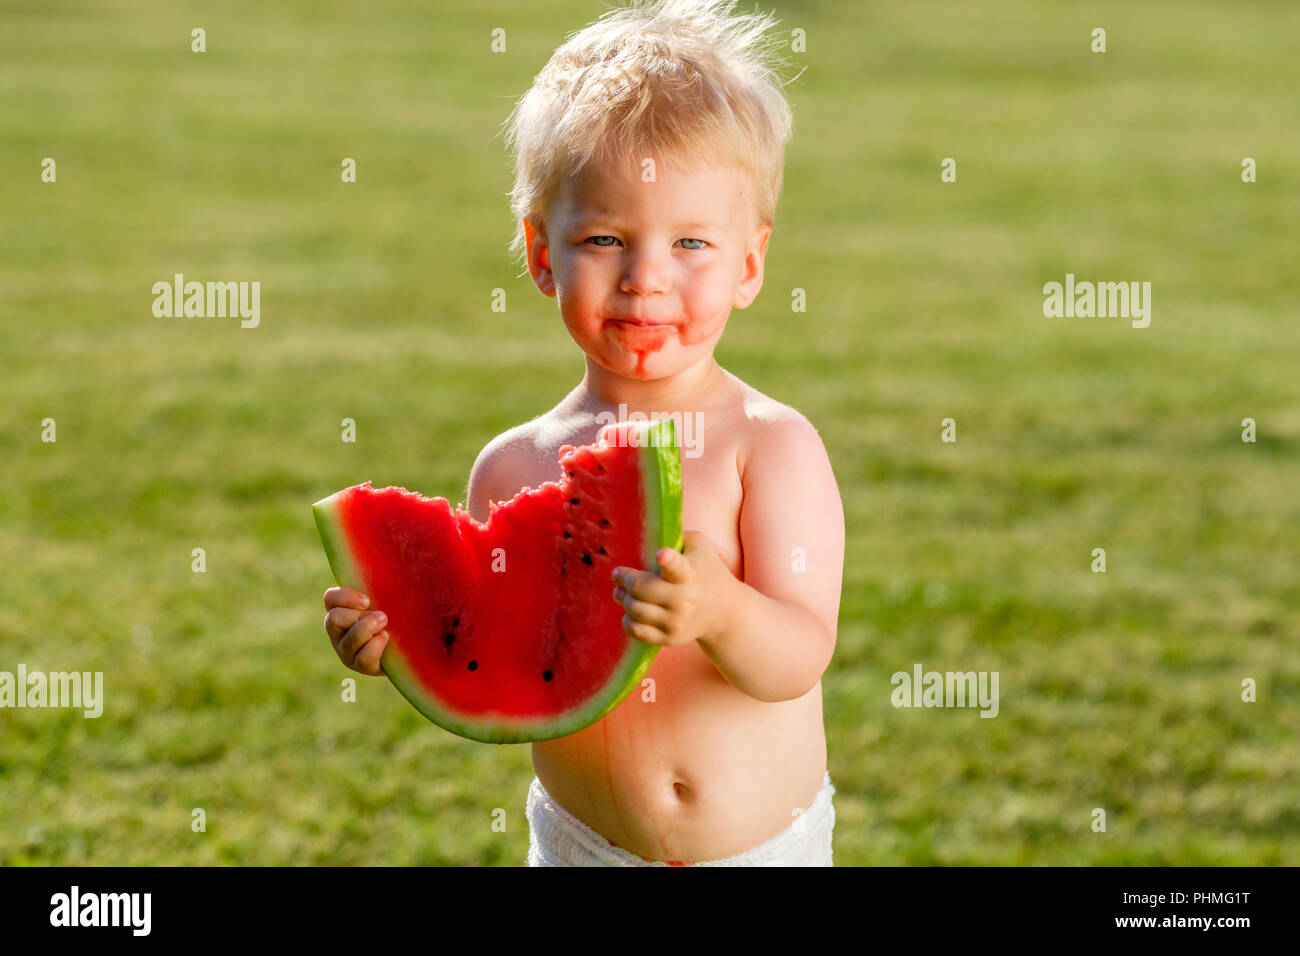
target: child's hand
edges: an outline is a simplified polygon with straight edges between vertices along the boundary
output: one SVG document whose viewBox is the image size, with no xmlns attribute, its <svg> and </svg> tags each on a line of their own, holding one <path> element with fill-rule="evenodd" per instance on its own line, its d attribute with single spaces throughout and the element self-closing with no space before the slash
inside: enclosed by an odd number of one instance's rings
<svg viewBox="0 0 1300 956">
<path fill-rule="evenodd" d="M 370 601 L 367 595 L 349 588 L 329 588 L 323 595 L 326 609 L 325 628 L 336 653 L 346 666 L 368 676 L 379 676 L 383 673 L 379 665 L 381 655 L 389 640 L 390 634 L 384 629 L 388 620 L 382 611 L 365 612 L 369 609 Z"/>
<path fill-rule="evenodd" d="M 612 572 L 615 586 L 612 597 L 624 608 L 623 629 L 632 638 L 664 646 L 676 646 L 717 635 L 728 614 L 730 596 L 736 579 L 726 567 L 707 536 L 699 532 L 686 532 L 684 536 L 685 550 L 680 552 L 670 548 L 661 549 L 656 555 L 662 574 L 619 567 Z"/>
</svg>

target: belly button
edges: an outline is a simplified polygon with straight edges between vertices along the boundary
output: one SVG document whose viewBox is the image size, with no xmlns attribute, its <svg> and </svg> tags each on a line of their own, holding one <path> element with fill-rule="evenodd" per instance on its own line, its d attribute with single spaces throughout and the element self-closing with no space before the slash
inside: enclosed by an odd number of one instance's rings
<svg viewBox="0 0 1300 956">
<path fill-rule="evenodd" d="M 678 782 L 674 782 L 673 786 L 675 794 L 679 799 L 684 800 L 689 794 L 689 788 L 684 783 Z"/>
</svg>

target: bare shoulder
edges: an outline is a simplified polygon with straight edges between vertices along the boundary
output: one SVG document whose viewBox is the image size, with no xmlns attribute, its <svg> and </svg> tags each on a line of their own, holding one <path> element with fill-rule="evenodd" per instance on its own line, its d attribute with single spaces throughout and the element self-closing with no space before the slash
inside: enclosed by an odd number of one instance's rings
<svg viewBox="0 0 1300 956">
<path fill-rule="evenodd" d="M 469 511 L 476 520 L 486 521 L 490 512 L 490 502 L 508 500 L 524 487 L 533 486 L 555 478 L 554 454 L 548 455 L 547 441 L 554 426 L 548 421 L 551 412 L 509 429 L 493 438 L 480 452 L 471 470 L 467 494 Z"/>
<path fill-rule="evenodd" d="M 742 427 L 744 438 L 739 449 L 742 480 L 751 469 L 779 468 L 785 470 L 800 462 L 805 467 L 830 469 L 829 460 L 820 435 L 808 418 L 792 407 L 769 397 L 748 385 L 742 385 Z"/>
<path fill-rule="evenodd" d="M 787 546 L 794 535 L 809 554 L 819 553 L 819 567 L 842 567 L 845 526 L 842 501 L 834 472 L 821 436 L 808 418 L 797 410 L 746 386 L 739 463 L 744 496 L 741 513 L 741 531 L 746 553 L 746 573 L 762 579 L 764 563 L 776 554 L 790 554 Z M 774 548 L 772 542 L 784 542 Z"/>
<path fill-rule="evenodd" d="M 531 420 L 511 428 L 492 439 L 480 452 L 471 471 L 467 496 L 470 514 L 479 521 L 486 521 L 491 511 L 490 502 L 510 500 L 524 487 L 535 487 L 560 478 L 559 451 L 563 446 L 589 444 L 594 440 L 601 423 L 592 415 L 573 409 L 572 394 L 549 411 Z"/>
</svg>

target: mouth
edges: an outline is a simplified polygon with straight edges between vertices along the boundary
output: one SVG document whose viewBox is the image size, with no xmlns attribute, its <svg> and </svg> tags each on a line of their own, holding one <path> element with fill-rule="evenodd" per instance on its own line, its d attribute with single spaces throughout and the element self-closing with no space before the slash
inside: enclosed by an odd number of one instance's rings
<svg viewBox="0 0 1300 956">
<path fill-rule="evenodd" d="M 606 321 L 616 325 L 638 328 L 648 328 L 667 327 L 672 324 L 668 322 L 656 322 L 643 319 L 610 317 Z"/>
</svg>

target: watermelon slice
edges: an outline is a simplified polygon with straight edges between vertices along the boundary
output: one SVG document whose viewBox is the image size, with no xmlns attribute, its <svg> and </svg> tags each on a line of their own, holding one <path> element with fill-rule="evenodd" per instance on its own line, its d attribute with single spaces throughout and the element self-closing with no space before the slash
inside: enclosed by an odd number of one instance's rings
<svg viewBox="0 0 1300 956">
<path fill-rule="evenodd" d="M 655 555 L 663 547 L 683 548 L 681 456 L 672 419 L 605 425 L 595 445 L 559 449 L 560 479 L 520 492 L 506 504 L 493 503 L 486 525 L 442 498 L 427 498 L 399 487 L 373 489 L 369 482 L 346 489 L 312 505 L 317 525 L 337 582 L 370 595 L 372 607 L 387 613 L 390 640 L 381 659 L 381 668 L 408 701 L 435 724 L 473 740 L 506 743 L 549 739 L 573 733 L 606 715 L 630 692 L 649 668 L 659 647 L 627 637 L 620 624 L 624 611 L 613 599 L 611 572 L 616 565 L 658 571 Z"/>
</svg>

